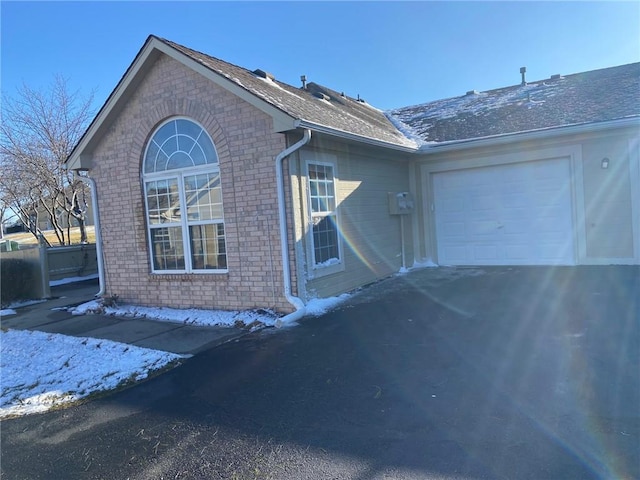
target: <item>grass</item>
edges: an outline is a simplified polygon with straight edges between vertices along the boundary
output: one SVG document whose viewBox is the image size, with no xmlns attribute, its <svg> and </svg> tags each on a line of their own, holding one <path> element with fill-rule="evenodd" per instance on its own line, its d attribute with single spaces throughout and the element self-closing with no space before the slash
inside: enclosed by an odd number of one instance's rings
<svg viewBox="0 0 640 480">
<path fill-rule="evenodd" d="M 21 232 L 19 233 L 7 234 L 2 238 L 5 240 L 10 240 L 18 243 L 21 245 L 36 245 L 38 242 L 36 238 L 30 232 Z M 49 230 L 41 232 L 52 246 L 58 246 L 59 242 L 53 230 Z M 80 231 L 79 227 L 74 227 L 70 229 L 71 244 L 80 244 Z M 95 226 L 86 226 L 87 239 L 89 243 L 95 243 Z M 67 233 L 65 228 L 65 237 Z"/>
</svg>

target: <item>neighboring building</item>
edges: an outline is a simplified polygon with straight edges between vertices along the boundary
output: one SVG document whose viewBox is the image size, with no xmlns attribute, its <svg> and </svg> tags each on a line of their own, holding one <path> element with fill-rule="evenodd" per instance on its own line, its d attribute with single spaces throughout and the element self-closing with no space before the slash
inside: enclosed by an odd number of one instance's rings
<svg viewBox="0 0 640 480">
<path fill-rule="evenodd" d="M 43 205 L 39 205 L 34 211 L 37 216 L 37 228 L 41 231 L 53 230 L 54 227 L 47 209 Z M 58 207 L 55 213 L 58 224 L 61 228 L 65 229 L 69 226 L 69 222 L 71 227 L 78 227 L 79 223 L 76 218 L 68 215 L 68 212 L 63 209 Z M 85 212 L 85 226 L 90 226 L 94 225 L 94 218 L 90 193 L 87 188 L 82 201 L 82 207 Z"/>
<path fill-rule="evenodd" d="M 640 126 L 640 63 L 551 79 L 386 112 L 312 82 L 297 88 L 278 81 L 262 70 L 250 71 L 151 35 L 67 161 L 71 169 L 87 170 L 96 183 L 105 270 L 102 276 L 105 291 L 134 304 L 215 309 L 272 308 L 282 312 L 301 311 L 310 298 L 334 296 L 395 273 L 405 266 L 429 261 L 444 265 L 525 265 L 640 264 L 640 179 L 638 135 Z"/>
</svg>

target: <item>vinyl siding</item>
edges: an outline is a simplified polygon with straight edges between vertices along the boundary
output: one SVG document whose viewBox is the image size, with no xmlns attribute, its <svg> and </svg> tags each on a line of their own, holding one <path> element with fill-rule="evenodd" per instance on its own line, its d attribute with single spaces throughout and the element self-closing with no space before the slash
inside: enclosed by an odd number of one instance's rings
<svg viewBox="0 0 640 480">
<path fill-rule="evenodd" d="M 416 158 L 420 197 L 416 219 L 417 254 L 419 260 L 433 260 L 437 258 L 437 245 L 435 227 L 435 218 L 430 208 L 433 198 L 432 177 L 439 172 L 512 163 L 525 162 L 556 158 L 568 158 L 571 166 L 569 180 L 572 191 L 573 239 L 575 243 L 576 263 L 588 265 L 609 264 L 640 264 L 640 160 L 637 128 L 626 127 L 609 131 L 575 134 L 549 139 L 521 142 L 456 151 L 426 154 Z M 601 162 L 604 157 L 610 158 L 609 169 L 601 169 Z"/>
<path fill-rule="evenodd" d="M 588 258 L 632 258 L 634 254 L 632 215 L 631 177 L 629 144 L 626 138 L 615 137 L 604 139 L 598 142 L 588 142 L 583 145 L 583 173 L 585 197 L 585 217 L 586 253 Z M 601 163 L 605 157 L 610 160 L 608 169 L 602 169 Z"/>
<path fill-rule="evenodd" d="M 298 255 L 305 266 L 306 298 L 324 298 L 346 292 L 398 272 L 402 265 L 402 248 L 399 216 L 389 214 L 388 192 L 409 191 L 409 163 L 396 153 L 372 150 L 331 142 L 326 139 L 313 145 L 300 155 L 298 170 L 301 189 L 296 217 L 300 226 Z M 342 241 L 342 258 L 344 270 L 322 276 L 322 270 L 314 271 L 310 264 L 310 241 L 306 198 L 305 161 L 310 158 L 320 161 L 324 158 L 336 161 L 336 187 L 339 223 Z M 413 264 L 412 231 L 412 220 L 409 214 L 405 219 L 405 257 L 409 265 Z"/>
</svg>

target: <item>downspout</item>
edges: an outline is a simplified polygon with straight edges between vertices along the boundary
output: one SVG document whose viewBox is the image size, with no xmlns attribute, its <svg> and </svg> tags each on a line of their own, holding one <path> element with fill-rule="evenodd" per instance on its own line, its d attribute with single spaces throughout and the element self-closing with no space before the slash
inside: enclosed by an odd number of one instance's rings
<svg viewBox="0 0 640 480">
<path fill-rule="evenodd" d="M 283 170 L 283 161 L 290 155 L 308 143 L 311 138 L 311 130 L 305 128 L 302 139 L 278 154 L 275 160 L 277 185 L 278 205 L 281 243 L 281 252 L 283 269 L 284 291 L 285 296 L 288 302 L 296 308 L 296 311 L 281 318 L 280 322 L 284 324 L 296 321 L 303 317 L 306 312 L 306 307 L 303 301 L 298 297 L 292 295 L 291 290 L 291 275 L 289 263 L 289 253 L 288 236 L 286 218 Z"/>
<path fill-rule="evenodd" d="M 99 291 L 95 295 L 95 297 L 100 297 L 104 295 L 105 291 L 105 285 L 104 264 L 102 246 L 102 242 L 97 194 L 97 187 L 94 179 L 86 175 L 81 175 L 80 171 L 76 171 L 77 177 L 86 183 L 88 183 L 91 189 L 91 196 L 94 219 L 94 225 L 96 240 L 96 249 L 99 283 Z"/>
</svg>

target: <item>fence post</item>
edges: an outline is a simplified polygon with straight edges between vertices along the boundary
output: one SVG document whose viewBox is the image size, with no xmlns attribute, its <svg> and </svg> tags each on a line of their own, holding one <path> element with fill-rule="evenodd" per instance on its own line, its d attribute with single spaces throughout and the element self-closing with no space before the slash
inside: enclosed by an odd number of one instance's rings
<svg viewBox="0 0 640 480">
<path fill-rule="evenodd" d="M 39 236 L 39 243 L 40 267 L 41 273 L 40 271 L 41 286 L 42 298 L 49 298 L 51 295 L 49 283 L 49 273 L 48 250 L 44 237 L 41 233 Z"/>
</svg>

